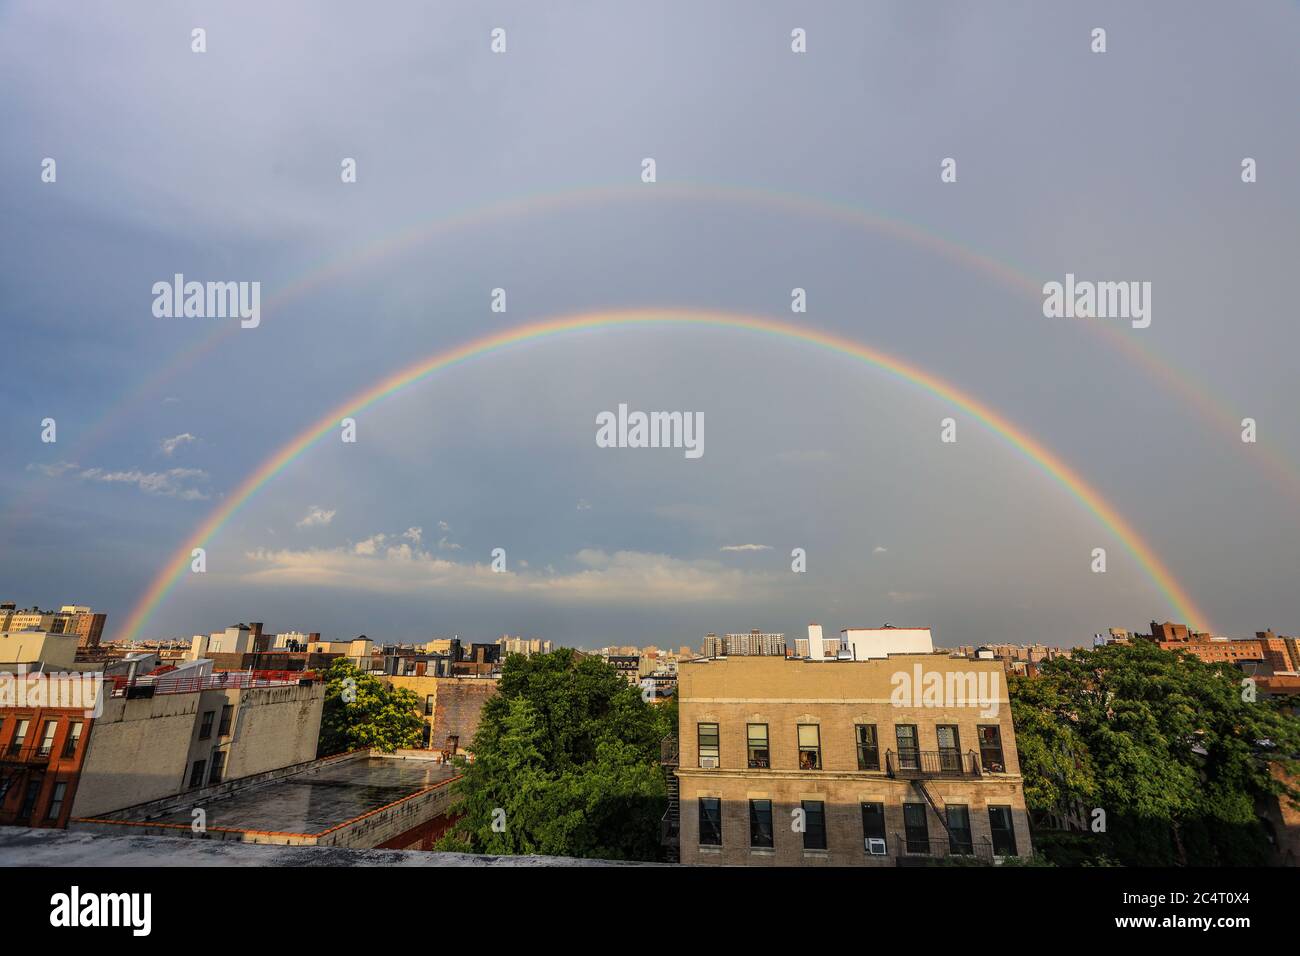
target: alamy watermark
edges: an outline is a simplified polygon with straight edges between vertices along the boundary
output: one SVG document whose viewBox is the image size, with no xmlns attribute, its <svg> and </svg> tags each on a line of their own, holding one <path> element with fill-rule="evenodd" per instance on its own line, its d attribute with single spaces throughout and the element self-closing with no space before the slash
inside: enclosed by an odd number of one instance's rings
<svg viewBox="0 0 1300 956">
<path fill-rule="evenodd" d="M 894 707 L 921 708 L 980 707 L 980 717 L 993 718 L 998 715 L 1001 696 L 1002 675 L 1000 668 L 975 671 L 925 670 L 922 664 L 916 663 L 911 671 L 896 671 L 891 678 L 892 691 L 890 701 Z"/>
<path fill-rule="evenodd" d="M 1043 285 L 1043 315 L 1049 318 L 1106 318 L 1129 319 L 1133 328 L 1144 329 L 1151 325 L 1151 281 L 1077 281 L 1073 273 L 1066 273 L 1065 282 L 1050 281 Z"/>
<path fill-rule="evenodd" d="M 152 310 L 156 318 L 240 318 L 241 328 L 256 328 L 260 323 L 260 281 L 186 281 L 182 273 L 176 273 L 171 282 L 163 280 L 154 283 L 152 287 L 154 298 Z"/>
<path fill-rule="evenodd" d="M 29 671 L 26 664 L 18 664 L 16 671 L 0 672 L 0 708 L 62 708 L 83 710 L 86 717 L 100 717 L 103 711 L 103 693 L 105 682 L 103 673 L 96 671 L 74 672 L 57 672 Z"/>
<path fill-rule="evenodd" d="M 684 448 L 684 458 L 697 460 L 704 454 L 703 435 L 703 412 L 629 412 L 626 403 L 619 403 L 618 412 L 602 411 L 596 417 L 596 445 L 602 448 Z"/>
</svg>

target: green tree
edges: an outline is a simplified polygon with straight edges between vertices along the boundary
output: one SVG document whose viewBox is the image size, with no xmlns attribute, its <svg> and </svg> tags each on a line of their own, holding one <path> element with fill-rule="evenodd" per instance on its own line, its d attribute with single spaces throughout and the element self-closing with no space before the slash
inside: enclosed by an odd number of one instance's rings
<svg viewBox="0 0 1300 956">
<path fill-rule="evenodd" d="M 461 761 L 464 775 L 458 785 L 460 818 L 455 830 L 440 842 L 439 849 L 498 854 L 537 854 L 596 858 L 652 860 L 658 858 L 658 824 L 666 807 L 666 785 L 658 764 L 659 742 L 671 717 L 642 700 L 640 688 L 629 686 L 616 670 L 598 658 L 563 649 L 546 655 L 511 655 L 504 664 L 498 691 L 484 706 L 473 744 L 473 762 Z"/>
<path fill-rule="evenodd" d="M 1117 861 L 1126 865 L 1257 865 L 1268 860 L 1269 837 L 1256 811 L 1259 802 L 1273 797 L 1300 801 L 1300 794 L 1271 773 L 1276 766 L 1294 775 L 1300 750 L 1300 722 L 1276 702 L 1243 694 L 1241 673 L 1227 664 L 1209 664 L 1182 652 L 1166 651 L 1147 641 L 1084 650 L 1044 664 L 1038 677 L 1012 677 L 1009 688 L 1028 807 L 1036 816 L 1064 822 L 1094 837 L 1087 850 L 1079 838 L 1056 841 L 1073 863 Z M 1105 832 L 1093 832 L 1094 810 L 1105 811 Z"/>
<path fill-rule="evenodd" d="M 389 688 L 376 677 L 362 671 L 345 657 L 335 659 L 325 671 L 326 689 L 318 752 L 322 756 L 363 748 L 374 748 L 390 753 L 399 748 L 415 747 L 421 743 L 424 723 L 419 711 L 419 698 L 407 688 Z"/>
</svg>

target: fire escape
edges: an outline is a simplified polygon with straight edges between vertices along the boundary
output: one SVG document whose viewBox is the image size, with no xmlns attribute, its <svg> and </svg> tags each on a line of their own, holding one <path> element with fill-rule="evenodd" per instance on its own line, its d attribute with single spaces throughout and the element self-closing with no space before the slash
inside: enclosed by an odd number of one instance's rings
<svg viewBox="0 0 1300 956">
<path fill-rule="evenodd" d="M 954 748 L 935 751 L 905 750 L 886 752 L 886 771 L 890 778 L 907 780 L 940 822 L 945 838 L 941 841 L 919 840 L 910 834 L 896 835 L 896 844 L 899 848 L 898 865 L 923 865 L 940 856 L 969 855 L 992 860 L 991 847 L 976 846 L 965 836 L 955 834 L 949 825 L 946 806 L 927 784 L 927 780 L 977 778 L 981 776 L 980 756 L 973 751 L 962 753 Z"/>
<path fill-rule="evenodd" d="M 38 739 L 34 738 L 24 741 L 14 740 L 0 752 L 0 824 L 19 825 L 28 823 L 47 768 L 51 758 L 51 750 Z M 15 811 L 4 811 L 3 807 L 12 791 L 24 794 Z"/>
<path fill-rule="evenodd" d="M 660 842 L 668 862 L 679 862 L 680 794 L 680 784 L 676 774 L 679 763 L 679 746 L 676 736 L 670 735 L 661 740 L 661 751 L 660 766 L 666 782 L 668 798 L 668 805 L 660 824 Z"/>
</svg>

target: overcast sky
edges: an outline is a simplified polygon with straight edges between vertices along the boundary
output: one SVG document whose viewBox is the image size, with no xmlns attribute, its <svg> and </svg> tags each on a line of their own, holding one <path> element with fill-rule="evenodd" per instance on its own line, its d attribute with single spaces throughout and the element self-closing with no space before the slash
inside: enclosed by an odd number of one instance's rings
<svg viewBox="0 0 1300 956">
<path fill-rule="evenodd" d="M 0 379 L 0 600 L 106 609 L 111 637 L 175 548 L 270 454 L 340 402 L 421 356 L 529 321 L 599 309 L 686 307 L 773 316 L 846 336 L 908 360 L 989 404 L 1066 460 L 1133 524 L 1222 633 L 1300 629 L 1300 463 L 1294 305 L 1300 211 L 1296 4 L 869 3 L 593 3 L 0 3 L 0 301 L 7 371 Z M 1178 615 L 1106 526 L 1008 443 L 924 390 L 841 355 L 752 333 L 663 326 L 586 332 L 511 347 L 441 372 L 363 413 L 355 445 L 328 438 L 294 461 L 208 541 L 208 573 L 184 577 L 143 629 L 142 637 L 187 636 L 239 622 L 385 640 L 525 634 L 568 644 L 698 644 L 705 631 L 928 624 L 942 646 L 1000 640 L 1072 645 L 1109 626 L 1137 627 Z M 1041 298 L 1005 276 L 1018 271 L 1033 285 L 1065 277 L 1152 282 L 1152 322 L 1044 318 Z M 260 281 L 262 322 L 198 346 L 235 319 L 155 318 L 151 286 L 178 273 L 198 281 Z M 706 453 L 597 448 L 595 416 L 618 407 L 703 413 Z M 734 189 L 807 197 L 907 224 L 890 232 L 793 203 L 723 200 Z M 1137 353 L 1204 393 L 1217 418 L 1160 382 Z M 1002 264 L 1003 273 L 943 251 L 943 241 Z M 1259 443 L 1243 444 L 1236 421 L 1257 419 Z M 957 417 L 958 442 L 941 444 L 939 420 Z M 807 288 L 808 313 L 790 313 L 791 288 Z M 1090 571 L 1092 548 L 1108 549 L 1106 574 Z M 357 159 L 357 183 L 340 182 L 343 158 Z M 1242 183 L 1242 158 L 1257 160 L 1258 183 Z M 655 158 L 658 183 L 641 183 L 643 157 Z M 1092 28 L 1106 28 L 1106 53 L 1090 52 Z M 939 181 L 944 157 L 957 159 L 957 182 Z M 505 549 L 508 574 L 489 570 L 492 549 Z M 807 573 L 791 572 L 791 549 L 807 550 Z M 192 28 L 205 28 L 207 53 L 191 52 Z M 807 53 L 791 52 L 792 29 L 806 29 Z M 41 442 L 42 419 L 57 420 L 57 442 Z M 488 308 L 496 287 L 508 291 L 504 315 Z M 43 158 L 56 159 L 57 181 L 41 182 Z M 506 53 L 489 49 L 495 27 L 505 29 Z"/>
</svg>

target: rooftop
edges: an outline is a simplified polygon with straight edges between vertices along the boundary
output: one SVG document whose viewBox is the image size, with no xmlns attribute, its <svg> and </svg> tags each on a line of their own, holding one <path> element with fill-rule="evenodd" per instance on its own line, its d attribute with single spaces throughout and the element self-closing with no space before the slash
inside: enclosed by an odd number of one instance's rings
<svg viewBox="0 0 1300 956">
<path fill-rule="evenodd" d="M 0 827 L 0 866 L 70 867 L 247 866 L 435 866 L 439 867 L 646 866 L 653 864 L 538 856 L 495 856 L 402 850 L 352 849 L 316 846 L 288 846 L 200 840 L 132 834 L 122 835 L 20 827 Z"/>
<path fill-rule="evenodd" d="M 453 776 L 453 767 L 432 761 L 369 757 L 326 767 L 317 771 L 286 778 L 272 786 L 239 792 L 217 802 L 205 802 L 209 826 L 243 830 L 280 831 L 296 833 L 319 833 L 344 823 L 369 811 L 395 802 Z M 158 818 L 156 822 L 190 825 L 192 816 L 188 807 Z"/>
<path fill-rule="evenodd" d="M 400 802 L 439 787 L 457 775 L 453 766 L 430 759 L 383 756 L 357 753 L 314 761 L 296 768 L 231 781 L 85 820 L 74 821 L 75 829 L 111 830 L 133 826 L 173 829 L 189 834 L 195 806 L 206 812 L 205 826 L 209 833 L 323 837 Z"/>
</svg>

